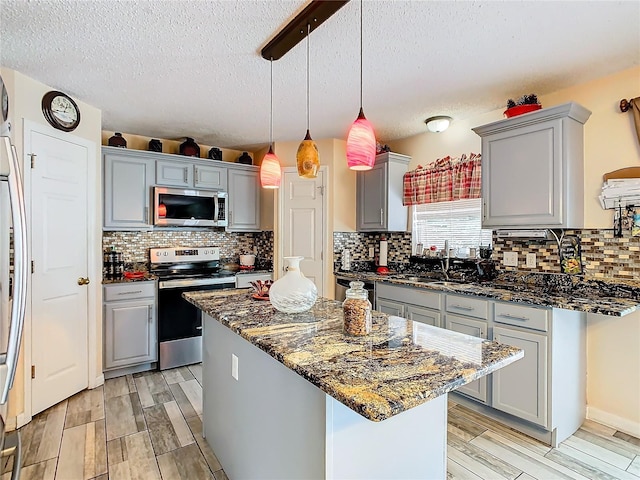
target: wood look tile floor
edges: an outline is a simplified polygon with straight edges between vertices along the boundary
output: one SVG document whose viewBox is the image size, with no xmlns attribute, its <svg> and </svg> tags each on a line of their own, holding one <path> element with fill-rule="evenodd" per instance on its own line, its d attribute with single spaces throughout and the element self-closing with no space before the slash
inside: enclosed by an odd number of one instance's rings
<svg viewBox="0 0 640 480">
<path fill-rule="evenodd" d="M 148 372 L 107 380 L 102 387 L 84 391 L 35 416 L 29 424 L 22 428 L 23 460 L 22 480 L 228 480 L 217 458 L 202 436 L 202 370 L 200 364 L 161 372 Z M 492 480 L 517 479 L 640 479 L 640 440 L 589 420 L 570 438 L 554 449 L 474 412 L 450 399 L 448 433 L 448 479 Z M 12 461 L 3 458 L 2 472 L 8 472 Z M 9 473 L 4 473 L 0 480 L 9 480 Z"/>
</svg>

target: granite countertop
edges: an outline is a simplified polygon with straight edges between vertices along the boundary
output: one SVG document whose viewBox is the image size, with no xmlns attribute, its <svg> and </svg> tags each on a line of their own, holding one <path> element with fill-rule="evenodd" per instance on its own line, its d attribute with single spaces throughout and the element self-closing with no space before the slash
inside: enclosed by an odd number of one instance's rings
<svg viewBox="0 0 640 480">
<path fill-rule="evenodd" d="M 381 275 L 374 272 L 353 272 L 339 271 L 334 274 L 340 277 L 402 285 L 439 291 L 446 293 L 456 293 L 479 296 L 497 300 L 547 307 L 558 308 L 612 316 L 623 316 L 640 309 L 640 282 L 620 282 L 604 280 L 592 280 L 558 275 L 530 274 L 508 274 L 500 276 L 495 280 L 484 282 L 447 282 L 446 286 L 441 283 L 410 280 L 413 275 L 424 275 L 424 273 L 408 274 L 410 273 Z"/>
<path fill-rule="evenodd" d="M 373 312 L 373 325 L 371 334 L 360 337 L 343 335 L 343 314 L 340 302 L 319 298 L 312 310 L 299 314 L 286 314 L 276 311 L 269 302 L 253 300 L 249 291 L 244 288 L 224 291 L 192 292 L 183 295 L 188 301 L 328 394 L 364 417 L 373 421 L 381 421 L 419 405 L 488 374 L 523 357 L 523 351 L 513 347 L 387 315 L 380 312 Z"/>
</svg>

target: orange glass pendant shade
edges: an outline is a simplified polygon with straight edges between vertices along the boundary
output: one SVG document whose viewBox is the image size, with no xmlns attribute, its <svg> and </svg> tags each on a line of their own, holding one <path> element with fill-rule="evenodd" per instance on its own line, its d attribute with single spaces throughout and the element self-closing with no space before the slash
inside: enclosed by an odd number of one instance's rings
<svg viewBox="0 0 640 480">
<path fill-rule="evenodd" d="M 350 169 L 362 171 L 371 169 L 375 165 L 376 147 L 376 140 L 374 131 L 372 125 L 366 118 L 361 107 L 358 117 L 351 127 L 348 134 L 346 149 L 347 162 Z"/>
<path fill-rule="evenodd" d="M 307 178 L 316 178 L 320 166 L 318 149 L 311 137 L 308 129 L 305 138 L 301 143 L 298 148 L 296 157 L 298 174 L 300 177 Z"/>
<path fill-rule="evenodd" d="M 281 170 L 280 163 L 271 146 L 270 146 L 269 150 L 263 159 L 260 169 L 260 175 L 261 187 L 269 189 L 275 189 L 280 187 L 281 181 Z"/>
</svg>

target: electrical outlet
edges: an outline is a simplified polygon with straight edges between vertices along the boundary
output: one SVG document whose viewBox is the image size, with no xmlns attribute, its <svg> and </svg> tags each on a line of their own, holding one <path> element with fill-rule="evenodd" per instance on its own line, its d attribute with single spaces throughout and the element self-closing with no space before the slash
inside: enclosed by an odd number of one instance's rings
<svg viewBox="0 0 640 480">
<path fill-rule="evenodd" d="M 506 266 L 512 266 L 517 267 L 518 265 L 518 256 L 517 252 L 504 252 L 503 257 L 503 264 Z"/>
<path fill-rule="evenodd" d="M 236 380 L 238 380 L 238 357 L 234 354 L 232 354 L 232 369 L 231 373 L 232 377 Z"/>
<path fill-rule="evenodd" d="M 535 268 L 536 266 L 536 254 L 534 253 L 527 253 L 526 258 L 526 267 L 531 268 Z"/>
<path fill-rule="evenodd" d="M 373 259 L 375 254 L 375 250 L 373 246 L 370 246 L 369 249 L 369 258 L 372 259 Z"/>
</svg>

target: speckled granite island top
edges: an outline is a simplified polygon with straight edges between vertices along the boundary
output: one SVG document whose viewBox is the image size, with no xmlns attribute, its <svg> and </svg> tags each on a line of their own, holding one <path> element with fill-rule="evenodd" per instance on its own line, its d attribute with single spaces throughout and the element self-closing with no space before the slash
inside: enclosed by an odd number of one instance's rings
<svg viewBox="0 0 640 480">
<path fill-rule="evenodd" d="M 352 337 L 342 334 L 343 316 L 340 302 L 320 298 L 310 311 L 293 315 L 284 314 L 275 310 L 269 302 L 253 300 L 248 290 L 233 290 L 185 293 L 184 297 L 216 320 L 300 375 L 329 395 L 366 418 L 375 421 L 381 421 L 417 406 L 503 367 L 523 357 L 523 351 L 513 347 L 374 312 L 372 333 L 362 337 Z"/>
</svg>

